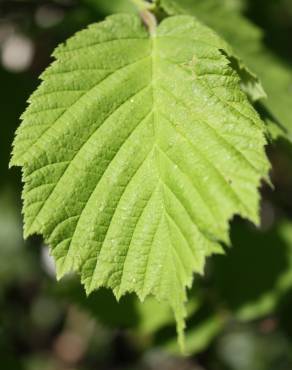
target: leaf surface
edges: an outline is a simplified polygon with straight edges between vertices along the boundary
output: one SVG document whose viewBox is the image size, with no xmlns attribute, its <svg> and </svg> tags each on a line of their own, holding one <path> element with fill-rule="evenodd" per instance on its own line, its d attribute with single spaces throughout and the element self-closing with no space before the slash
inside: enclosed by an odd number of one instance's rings
<svg viewBox="0 0 292 370">
<path fill-rule="evenodd" d="M 242 46 L 245 50 L 255 47 L 252 41 L 260 39 L 261 35 L 260 31 L 241 16 L 237 11 L 233 10 L 228 2 L 213 0 L 161 0 L 159 4 L 162 9 L 169 15 L 177 15 L 184 14 L 196 17 L 210 27 L 211 27 L 229 42 L 224 48 L 229 56 L 241 79 L 241 84 L 243 89 L 247 94 L 251 101 L 256 101 L 266 97 L 266 94 L 258 78 L 248 67 L 245 63 L 245 59 L 240 59 L 245 55 L 240 52 Z"/>
<path fill-rule="evenodd" d="M 203 271 L 205 258 L 214 252 L 222 252 L 221 242 L 229 243 L 229 221 L 236 213 L 257 223 L 259 203 L 258 187 L 262 178 L 267 176 L 269 166 L 265 153 L 264 125 L 241 89 L 240 79 L 227 56 L 226 43 L 209 29 L 190 16 L 169 17 L 159 25 L 154 35 L 149 35 L 139 18 L 131 14 L 113 16 L 80 32 L 54 52 L 56 60 L 42 75 L 42 84 L 32 96 L 15 139 L 12 164 L 23 167 L 25 236 L 38 233 L 43 235 L 56 261 L 58 278 L 73 270 L 78 271 L 88 293 L 102 286 L 112 289 L 117 298 L 128 292 L 136 292 L 141 299 L 153 294 L 159 300 L 168 302 L 175 314 L 181 340 L 184 327 L 186 288 L 191 286 L 193 273 Z"/>
<path fill-rule="evenodd" d="M 267 123 L 270 135 L 274 139 L 280 137 L 288 138 L 292 141 L 292 129 L 291 110 L 292 88 L 291 90 L 292 79 L 291 66 L 286 64 L 265 47 L 263 40 L 264 32 L 237 11 L 231 9 L 230 5 L 218 0 L 161 0 L 160 4 L 166 13 L 170 15 L 184 14 L 196 16 L 201 21 L 213 29 L 229 43 L 235 52 L 256 74 L 260 79 L 267 94 L 267 99 L 263 100 L 261 104 L 266 108 L 260 109 Z M 254 79 L 247 75 L 246 84 L 246 89 L 254 100 L 261 98 L 266 98 L 260 94 L 260 86 L 254 83 Z"/>
</svg>

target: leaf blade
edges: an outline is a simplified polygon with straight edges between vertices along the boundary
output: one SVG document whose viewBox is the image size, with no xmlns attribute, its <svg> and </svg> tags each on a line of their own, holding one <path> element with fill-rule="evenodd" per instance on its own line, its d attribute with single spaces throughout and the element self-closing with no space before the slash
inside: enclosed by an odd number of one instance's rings
<svg viewBox="0 0 292 370">
<path fill-rule="evenodd" d="M 222 252 L 221 242 L 228 242 L 229 221 L 236 213 L 258 223 L 259 194 L 257 189 L 270 168 L 265 153 L 265 128 L 240 87 L 240 80 L 223 51 L 226 44 L 215 34 L 192 17 L 186 16 L 169 17 L 159 25 L 156 34 L 150 37 L 138 18 L 132 15 L 115 15 L 75 36 L 54 53 L 56 60 L 43 75 L 43 83 L 32 97 L 15 140 L 12 164 L 23 166 L 25 234 L 41 233 L 52 248 L 59 277 L 72 270 L 78 271 L 88 293 L 102 286 L 111 288 L 118 299 L 127 292 L 135 292 L 142 300 L 152 293 L 159 300 L 167 301 L 175 313 L 181 344 L 183 340 L 186 288 L 191 286 L 194 272 L 202 273 L 206 256 L 216 252 Z"/>
</svg>

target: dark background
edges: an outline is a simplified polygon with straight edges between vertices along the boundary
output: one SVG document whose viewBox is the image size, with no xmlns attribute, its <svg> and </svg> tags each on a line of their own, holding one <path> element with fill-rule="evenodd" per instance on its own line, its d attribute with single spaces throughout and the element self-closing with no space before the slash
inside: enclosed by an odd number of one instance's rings
<svg viewBox="0 0 292 370">
<path fill-rule="evenodd" d="M 190 356 L 182 358 L 177 349 L 174 322 L 168 310 L 150 301 L 143 307 L 134 296 L 127 297 L 117 304 L 110 292 L 102 290 L 86 298 L 82 288 L 74 276 L 70 276 L 57 283 L 55 279 L 54 266 L 48 254 L 48 247 L 43 245 L 41 238 L 35 237 L 23 242 L 21 210 L 21 181 L 19 169 L 7 170 L 14 133 L 20 122 L 19 116 L 25 110 L 27 98 L 38 85 L 38 76 L 51 61 L 50 55 L 58 44 L 88 24 L 100 20 L 113 11 L 131 11 L 132 6 L 125 0 L 4 1 L 0 0 L 0 217 L 0 370 L 84 370 L 132 369 L 257 370 L 292 370 L 292 145 L 280 139 L 267 150 L 273 165 L 272 177 L 275 190 L 263 185 L 262 224 L 260 230 L 237 218 L 232 223 L 232 249 L 227 251 L 227 256 L 216 256 L 209 260 L 204 278 L 196 277 L 190 297 L 187 343 Z M 277 70 L 263 63 L 261 67 L 273 96 L 273 85 L 278 89 L 274 94 L 280 102 L 272 114 L 279 113 L 284 126 L 292 128 L 292 101 L 287 96 L 292 93 L 292 3 L 286 0 L 224 0 L 233 12 L 240 12 L 263 29 L 265 49 L 286 69 L 279 79 Z M 279 81 L 289 89 L 282 91 Z"/>
</svg>

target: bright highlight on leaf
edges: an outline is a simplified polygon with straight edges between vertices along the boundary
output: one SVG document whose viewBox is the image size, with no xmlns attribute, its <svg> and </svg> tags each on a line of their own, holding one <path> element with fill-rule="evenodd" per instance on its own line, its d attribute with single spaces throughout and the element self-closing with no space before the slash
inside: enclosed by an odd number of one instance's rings
<svg viewBox="0 0 292 370">
<path fill-rule="evenodd" d="M 116 15 L 79 33 L 54 52 L 56 60 L 42 76 L 43 82 L 33 95 L 15 139 L 12 164 L 23 167 L 25 236 L 38 233 L 43 235 L 55 258 L 59 277 L 72 270 L 78 271 L 88 293 L 102 286 L 112 289 L 117 298 L 128 292 L 135 292 L 142 300 L 151 293 L 159 300 L 168 302 L 174 311 L 181 340 L 184 327 L 186 288 L 191 286 L 193 273 L 203 271 L 205 258 L 213 253 L 222 251 L 221 242 L 228 243 L 229 221 L 236 213 L 258 224 L 259 193 L 260 178 L 267 177 L 269 166 L 265 153 L 265 128 L 241 88 L 241 81 L 231 62 L 227 45 L 214 33 L 191 16 L 175 16 L 162 21 L 154 34 L 150 35 L 137 16 L 131 15 Z"/>
</svg>

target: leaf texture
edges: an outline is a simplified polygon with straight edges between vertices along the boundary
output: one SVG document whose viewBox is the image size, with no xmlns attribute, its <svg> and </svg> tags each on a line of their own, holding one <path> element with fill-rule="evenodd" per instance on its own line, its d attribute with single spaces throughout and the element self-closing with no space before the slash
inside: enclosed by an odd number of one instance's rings
<svg viewBox="0 0 292 370">
<path fill-rule="evenodd" d="M 291 67 L 287 65 L 269 50 L 268 50 L 263 41 L 263 31 L 237 11 L 230 9 L 230 4 L 226 4 L 222 1 L 218 0 L 161 0 L 160 5 L 167 14 L 172 15 L 178 15 L 183 14 L 195 16 L 201 21 L 214 30 L 230 44 L 235 52 L 259 77 L 263 85 L 267 95 L 267 99 L 263 100 L 260 104 L 266 108 L 260 110 L 267 124 L 270 135 L 272 139 L 283 137 L 292 140 L 292 129 L 291 110 L 290 106 L 292 92 L 291 88 L 292 78 Z M 247 73 L 247 79 L 243 83 L 252 100 L 256 100 L 266 97 L 260 94 L 261 89 L 258 85 L 253 83 L 254 79 L 249 77 Z"/>
<path fill-rule="evenodd" d="M 232 67 L 224 49 L 226 45 L 217 35 L 190 16 L 171 17 L 161 22 L 154 35 L 150 36 L 138 17 L 129 14 L 113 16 L 80 32 L 56 49 L 54 55 L 56 59 L 41 77 L 43 81 L 31 98 L 14 142 L 12 165 L 22 166 L 24 186 L 23 194 L 26 237 L 35 233 L 43 235 L 56 261 L 58 278 L 73 270 L 78 271 L 88 294 L 101 286 L 111 288 L 117 298 L 128 292 L 136 292 L 141 299 L 153 294 L 158 300 L 168 302 L 176 315 L 179 337 L 182 343 L 185 315 L 186 287 L 191 287 L 193 272 L 203 272 L 205 258 L 211 254 L 222 252 L 221 242 L 229 243 L 228 222 L 236 213 L 258 224 L 259 193 L 260 178 L 267 177 L 269 166 L 265 153 L 265 127 L 240 87 L 240 78 Z"/>
<path fill-rule="evenodd" d="M 260 40 L 261 36 L 259 29 L 252 25 L 237 12 L 230 9 L 230 3 L 218 0 L 161 0 L 159 3 L 161 8 L 169 15 L 190 15 L 196 17 L 210 27 L 211 27 L 229 43 L 225 45 L 225 49 L 240 76 L 242 88 L 247 94 L 251 101 L 255 101 L 266 98 L 266 94 L 257 76 L 249 68 L 245 63 L 245 53 L 241 53 L 241 49 L 250 50 L 255 46 L 255 40 Z"/>
</svg>

